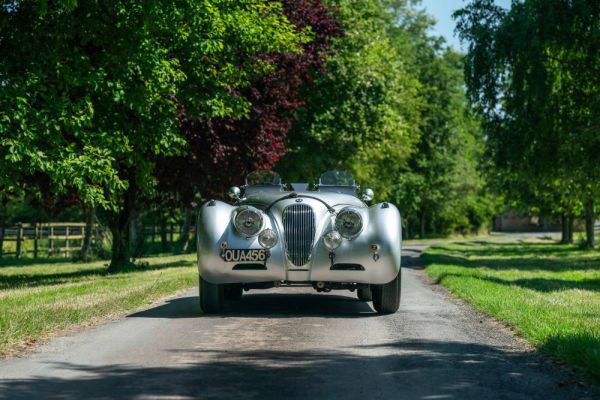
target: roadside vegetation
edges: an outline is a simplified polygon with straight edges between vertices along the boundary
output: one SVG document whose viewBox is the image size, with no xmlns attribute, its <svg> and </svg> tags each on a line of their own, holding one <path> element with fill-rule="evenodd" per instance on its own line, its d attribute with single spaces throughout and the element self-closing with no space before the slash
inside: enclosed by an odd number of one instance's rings
<svg viewBox="0 0 600 400">
<path fill-rule="evenodd" d="M 428 249 L 424 255 L 428 276 L 445 286 L 454 294 L 470 303 L 477 309 L 506 323 L 541 352 L 580 370 L 593 382 L 600 384 L 600 252 L 584 251 L 573 245 L 559 245 L 549 241 L 529 241 L 507 242 L 476 241 L 442 245 Z"/>
<path fill-rule="evenodd" d="M 564 243 L 573 243 L 575 219 L 585 219 L 585 247 L 592 249 L 595 245 L 595 223 L 600 195 L 600 165 L 598 161 L 600 101 L 600 53 L 597 39 L 600 32 L 600 5 L 597 1 L 581 0 L 532 0 L 512 1 L 509 8 L 503 8 L 492 0 L 473 0 L 455 13 L 457 32 L 468 50 L 464 60 L 464 77 L 470 101 L 481 121 L 486 139 L 484 167 L 488 183 L 508 207 L 535 214 L 561 216 Z"/>
<path fill-rule="evenodd" d="M 9 355 L 58 332 L 81 325 L 89 324 L 136 309 L 184 289 L 197 285 L 198 274 L 194 264 L 195 255 L 165 256 L 139 260 L 137 264 L 117 274 L 107 274 L 106 262 L 81 263 L 53 260 L 43 263 L 35 263 L 29 260 L 12 261 L 11 266 L 0 266 L 0 356 Z"/>
<path fill-rule="evenodd" d="M 0 12 L 0 225 L 65 221 L 101 225 L 107 238 L 96 239 L 111 246 L 103 252 L 87 247 L 80 258 L 110 257 L 110 271 L 118 273 L 146 251 L 137 243 L 151 225 L 163 232 L 167 223 L 182 226 L 181 252 L 191 251 L 187 233 L 197 208 L 207 199 L 223 199 L 228 187 L 242 184 L 244 175 L 256 169 L 276 169 L 287 182 L 314 181 L 323 171 L 336 169 L 352 171 L 361 187 L 373 187 L 377 200 L 394 201 L 403 211 L 407 236 L 474 232 L 490 224 L 494 205 L 479 167 L 484 148 L 483 131 L 468 101 L 462 71 L 464 57 L 446 45 L 444 39 L 430 34 L 434 23 L 417 1 L 277 0 L 199 2 L 187 0 L 168 5 L 158 1 L 114 1 L 104 8 L 89 0 L 8 2 Z"/>
</svg>

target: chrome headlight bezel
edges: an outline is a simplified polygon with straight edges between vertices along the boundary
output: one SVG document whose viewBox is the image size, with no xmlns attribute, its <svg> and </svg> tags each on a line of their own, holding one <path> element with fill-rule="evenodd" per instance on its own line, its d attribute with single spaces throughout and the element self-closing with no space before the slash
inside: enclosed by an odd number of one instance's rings
<svg viewBox="0 0 600 400">
<path fill-rule="evenodd" d="M 267 249 L 271 249 L 277 245 L 278 241 L 278 237 L 275 231 L 271 230 L 273 229 L 266 228 L 259 233 L 258 238 L 259 243 L 263 248 Z M 272 240 L 272 242 L 267 242 L 268 238 Z"/>
<path fill-rule="evenodd" d="M 331 252 L 332 252 L 338 249 L 341 245 L 343 240 L 341 235 L 338 231 L 334 230 L 333 230 L 326 232 L 323 236 L 323 243 L 326 248 Z"/>
<path fill-rule="evenodd" d="M 349 240 L 353 239 L 360 235 L 362 231 L 364 224 L 363 218 L 360 212 L 356 208 L 352 207 L 345 207 L 336 214 L 335 223 L 335 227 L 342 237 Z M 350 228 L 349 223 L 350 219 L 354 219 L 354 226 Z"/>
<path fill-rule="evenodd" d="M 241 206 L 236 209 L 232 220 L 235 230 L 241 235 L 247 238 L 255 237 L 261 232 L 264 226 L 264 217 L 262 211 L 252 206 Z M 247 224 L 250 220 L 255 222 L 253 227 Z"/>
</svg>

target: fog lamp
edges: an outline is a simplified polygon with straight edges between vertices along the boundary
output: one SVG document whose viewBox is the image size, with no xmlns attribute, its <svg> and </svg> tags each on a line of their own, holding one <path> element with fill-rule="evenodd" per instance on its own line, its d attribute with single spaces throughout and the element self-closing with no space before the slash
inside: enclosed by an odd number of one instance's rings
<svg viewBox="0 0 600 400">
<path fill-rule="evenodd" d="M 339 232 L 335 231 L 331 231 L 326 233 L 323 237 L 323 241 L 328 250 L 332 251 L 336 249 L 341 245 L 342 241 L 342 237 Z"/>
<path fill-rule="evenodd" d="M 278 239 L 276 234 L 273 230 L 269 229 L 265 229 L 259 234 L 258 238 L 259 244 L 263 247 L 267 249 L 271 249 L 272 248 L 276 245 Z"/>
</svg>

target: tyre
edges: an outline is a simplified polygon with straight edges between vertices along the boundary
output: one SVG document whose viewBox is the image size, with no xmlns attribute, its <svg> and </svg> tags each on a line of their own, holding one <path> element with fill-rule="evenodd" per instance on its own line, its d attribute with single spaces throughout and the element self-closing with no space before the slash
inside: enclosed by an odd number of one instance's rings
<svg viewBox="0 0 600 400">
<path fill-rule="evenodd" d="M 224 288 L 224 292 L 225 300 L 234 301 L 239 301 L 241 298 L 243 294 L 243 287 L 240 285 L 229 285 Z"/>
<path fill-rule="evenodd" d="M 224 285 L 214 284 L 208 282 L 200 278 L 200 304 L 202 311 L 206 314 L 212 314 L 222 312 L 224 308 L 225 299 L 224 296 Z"/>
<path fill-rule="evenodd" d="M 359 300 L 367 302 L 370 301 L 372 301 L 372 295 L 371 288 L 369 287 L 365 288 L 362 288 L 357 290 L 357 296 Z"/>
<path fill-rule="evenodd" d="M 394 313 L 399 309 L 401 294 L 401 275 L 400 271 L 394 280 L 384 285 L 371 285 L 374 309 L 380 314 L 389 314 Z"/>
</svg>

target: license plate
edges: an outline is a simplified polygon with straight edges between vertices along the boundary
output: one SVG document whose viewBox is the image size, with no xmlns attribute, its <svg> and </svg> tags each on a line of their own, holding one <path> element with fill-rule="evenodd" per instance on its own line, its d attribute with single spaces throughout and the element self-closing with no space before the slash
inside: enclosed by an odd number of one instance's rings
<svg viewBox="0 0 600 400">
<path fill-rule="evenodd" d="M 258 262 L 256 261 L 264 262 L 267 258 L 267 250 L 263 249 L 226 249 L 221 252 L 222 259 L 226 262 Z"/>
</svg>

